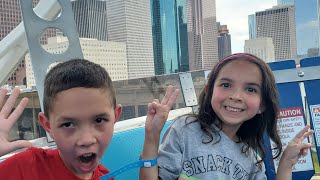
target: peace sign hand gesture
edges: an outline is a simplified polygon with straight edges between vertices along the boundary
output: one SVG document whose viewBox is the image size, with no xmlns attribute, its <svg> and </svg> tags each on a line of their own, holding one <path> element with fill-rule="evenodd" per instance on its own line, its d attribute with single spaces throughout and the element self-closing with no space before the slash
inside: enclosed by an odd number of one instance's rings
<svg viewBox="0 0 320 180">
<path fill-rule="evenodd" d="M 0 156 L 2 156 L 18 149 L 25 148 L 33 146 L 32 145 L 29 141 L 21 140 L 16 141 L 12 142 L 8 142 L 8 136 L 9 132 L 13 125 L 18 119 L 27 105 L 28 104 L 28 100 L 27 98 L 23 98 L 18 105 L 14 111 L 12 113 L 12 110 L 17 99 L 20 93 L 19 89 L 15 88 L 10 96 L 4 105 L 3 105 L 5 97 L 6 97 L 7 91 L 6 89 L 0 89 L 0 109 L 1 107 L 0 116 Z"/>
<path fill-rule="evenodd" d="M 173 87 L 169 85 L 166 92 L 165 96 L 161 102 L 161 104 L 158 99 L 152 100 L 154 101 L 148 104 L 148 109 L 146 123 L 145 122 L 146 129 L 146 133 L 150 135 L 149 138 L 155 138 L 160 135 L 162 129 L 168 117 L 169 112 L 175 102 L 176 99 L 179 94 L 179 90 L 177 89 L 174 91 L 172 95 L 171 95 Z"/>
<path fill-rule="evenodd" d="M 314 133 L 314 131 L 313 130 L 309 130 L 310 126 L 308 125 L 306 125 L 288 144 L 288 145 L 284 151 L 281 159 L 283 159 L 286 163 L 288 166 L 292 168 L 297 162 L 300 157 L 303 156 L 307 155 L 308 151 L 308 150 L 312 145 L 309 143 L 304 143 L 303 141 L 308 137 Z"/>
<path fill-rule="evenodd" d="M 281 157 L 278 168 L 276 178 L 276 180 L 291 180 L 292 178 L 292 167 L 297 163 L 299 158 L 308 154 L 308 150 L 312 145 L 309 143 L 304 143 L 303 141 L 308 137 L 314 133 L 314 131 L 309 129 L 311 127 L 308 125 L 306 125 L 288 144 L 288 145 L 285 149 Z"/>
<path fill-rule="evenodd" d="M 170 110 L 173 106 L 179 94 L 179 90 L 177 88 L 172 95 L 172 90 L 173 88 L 170 84 L 167 88 L 166 94 L 160 104 L 158 99 L 152 100 L 154 101 L 148 104 L 148 109 L 147 116 L 145 124 L 145 138 L 143 152 L 142 154 L 143 158 L 154 158 L 158 153 L 158 149 L 160 138 L 160 134 L 166 121 L 167 121 L 168 115 Z"/>
</svg>

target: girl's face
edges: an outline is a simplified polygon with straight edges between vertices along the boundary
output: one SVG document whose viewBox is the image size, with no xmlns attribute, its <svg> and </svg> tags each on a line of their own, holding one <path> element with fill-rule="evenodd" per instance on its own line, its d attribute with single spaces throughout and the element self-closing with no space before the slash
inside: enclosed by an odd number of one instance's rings
<svg viewBox="0 0 320 180">
<path fill-rule="evenodd" d="M 262 75 L 260 70 L 258 66 L 246 60 L 242 59 L 233 60 L 223 66 L 218 75 L 215 81 L 213 91 L 211 102 L 213 109 L 217 116 L 221 119 L 223 123 L 222 129 L 228 136 L 228 131 L 234 135 L 240 127 L 242 123 L 254 117 L 257 113 L 261 113 L 262 109 L 262 102 L 261 93 L 262 83 Z"/>
</svg>

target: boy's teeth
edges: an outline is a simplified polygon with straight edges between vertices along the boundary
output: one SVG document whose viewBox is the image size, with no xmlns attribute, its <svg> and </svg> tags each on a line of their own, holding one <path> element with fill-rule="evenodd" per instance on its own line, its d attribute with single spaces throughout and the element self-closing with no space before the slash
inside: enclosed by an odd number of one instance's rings
<svg viewBox="0 0 320 180">
<path fill-rule="evenodd" d="M 90 154 L 85 154 L 81 156 L 88 157 L 92 156 L 92 153 L 88 153 Z"/>
</svg>

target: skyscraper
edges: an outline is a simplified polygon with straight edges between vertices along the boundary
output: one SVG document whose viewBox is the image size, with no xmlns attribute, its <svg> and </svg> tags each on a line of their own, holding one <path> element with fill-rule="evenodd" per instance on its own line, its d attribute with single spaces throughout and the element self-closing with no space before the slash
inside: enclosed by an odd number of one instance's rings
<svg viewBox="0 0 320 180">
<path fill-rule="evenodd" d="M 86 38 L 91 38 L 100 40 L 105 41 L 107 40 L 107 14 L 106 9 L 107 11 L 106 1 L 104 0 L 71 0 L 72 8 L 74 15 L 74 19 L 76 23 L 76 25 L 78 29 L 79 37 Z"/>
<path fill-rule="evenodd" d="M 249 33 L 249 39 L 255 39 L 257 35 L 256 34 L 256 18 L 255 14 L 251 14 L 253 15 L 248 15 L 248 19 Z"/>
<path fill-rule="evenodd" d="M 266 37 L 272 37 L 275 50 L 275 59 L 278 60 L 293 59 L 297 60 L 296 53 L 297 49 L 296 42 L 296 31 L 294 11 L 294 6 L 277 6 L 270 9 L 264 11 L 256 12 L 257 38 Z"/>
<path fill-rule="evenodd" d="M 218 50 L 219 60 L 220 60 L 229 55 L 231 55 L 231 35 L 229 33 L 229 29 L 228 31 L 227 25 L 220 25 L 220 22 L 217 22 L 218 34 Z"/>
<path fill-rule="evenodd" d="M 0 0 L 0 41 L 6 36 L 15 28 L 21 23 L 22 19 L 20 7 L 20 1 L 18 0 Z M 8 79 L 6 83 L 9 85 L 13 86 L 18 85 L 26 85 L 26 75 L 25 62 L 23 57 L 20 61 L 20 62 L 12 74 Z M 56 35 L 55 34 L 55 30 L 50 30 L 46 31 L 43 36 L 39 39 L 40 44 L 45 44 L 48 37 Z M 40 0 L 33 0 L 33 5 L 35 6 L 39 1 Z"/>
<path fill-rule="evenodd" d="M 277 5 L 293 5 L 295 0 L 277 0 Z M 300 2 L 304 2 L 306 1 L 302 1 Z"/>
<path fill-rule="evenodd" d="M 154 64 L 153 55 L 152 36 L 151 19 L 150 10 L 150 0 L 135 0 L 137 1 L 129 0 L 107 0 L 107 18 L 108 40 L 118 42 L 125 42 L 127 45 L 128 74 L 129 79 L 136 78 L 152 76 L 154 75 Z"/>
<path fill-rule="evenodd" d="M 80 38 L 80 45 L 85 59 L 89 60 L 100 65 L 107 70 L 110 77 L 112 81 L 124 80 L 128 79 L 127 69 L 126 48 L 126 43 L 106 41 L 100 41 L 96 39 Z M 48 43 L 42 47 L 47 51 L 54 54 L 58 54 L 65 51 L 68 47 L 69 43 L 67 37 L 60 36 L 56 36 L 48 39 Z M 33 73 L 32 65 L 30 59 L 30 54 L 27 54 L 25 59 L 26 59 L 27 88 L 32 88 L 35 84 L 34 71 Z"/>
<path fill-rule="evenodd" d="M 215 0 L 187 0 L 187 7 L 188 17 L 187 26 L 188 30 L 189 62 L 190 70 L 209 69 L 213 67 L 218 61 L 218 46 L 217 37 L 216 14 L 216 5 Z"/>
<path fill-rule="evenodd" d="M 178 31 L 178 41 L 179 47 L 178 45 L 179 55 L 179 71 L 182 72 L 189 71 L 189 61 L 188 42 L 187 22 L 187 0 L 177 0 L 177 11 Z"/>
<path fill-rule="evenodd" d="M 179 47 L 178 38 L 178 28 L 176 12 L 177 8 L 176 5 L 176 1 L 170 0 L 151 0 L 150 7 L 151 5 L 152 29 L 153 43 L 153 47 L 155 70 L 155 74 L 159 75 L 162 74 L 167 74 L 174 73 L 179 71 L 179 52 L 178 45 Z"/>
<path fill-rule="evenodd" d="M 264 37 L 266 38 L 257 38 L 253 39 L 245 40 L 244 52 L 247 53 L 249 53 L 255 55 L 263 60 L 268 63 L 270 62 L 274 62 L 275 60 L 275 56 L 274 45 L 272 41 L 272 38 L 268 37 Z"/>
<path fill-rule="evenodd" d="M 296 30 L 297 48 L 297 52 L 299 59 L 306 57 L 319 56 L 319 29 L 318 13 L 319 9 L 318 7 L 317 0 L 310 0 L 306 1 L 296 0 L 294 2 L 295 10 Z M 318 53 L 315 53 L 317 48 L 318 49 Z M 314 52 L 312 53 L 309 52 Z"/>
</svg>

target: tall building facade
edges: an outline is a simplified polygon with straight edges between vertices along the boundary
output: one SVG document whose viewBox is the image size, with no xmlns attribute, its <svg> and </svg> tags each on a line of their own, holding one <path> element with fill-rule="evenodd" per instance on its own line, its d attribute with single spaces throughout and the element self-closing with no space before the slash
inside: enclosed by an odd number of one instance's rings
<svg viewBox="0 0 320 180">
<path fill-rule="evenodd" d="M 318 0 L 310 0 L 306 1 L 296 0 L 294 2 L 295 9 L 296 31 L 297 47 L 297 51 L 298 59 L 305 58 L 303 57 L 308 57 L 319 56 L 319 33 L 320 29 L 319 26 L 318 13 L 320 12 L 318 6 Z M 317 50 L 318 48 L 318 54 L 317 52 L 316 54 Z"/>
<path fill-rule="evenodd" d="M 297 60 L 297 52 L 296 37 L 295 12 L 293 6 L 277 6 L 270 9 L 264 11 L 256 12 L 257 38 L 268 37 L 272 38 L 275 49 L 275 59 L 278 60 L 292 59 Z"/>
<path fill-rule="evenodd" d="M 71 0 L 72 8 L 74 15 L 74 19 L 76 23 L 76 25 L 78 29 L 79 37 L 97 39 L 102 41 L 106 41 L 107 39 L 107 5 L 105 0 Z"/>
<path fill-rule="evenodd" d="M 221 60 L 225 57 L 229 55 L 231 55 L 232 51 L 231 50 L 231 35 L 229 33 L 229 29 L 228 31 L 227 25 L 220 25 L 220 22 L 217 22 L 218 36 L 218 50 L 219 60 Z"/>
<path fill-rule="evenodd" d="M 5 37 L 15 28 L 21 23 L 22 19 L 20 7 L 20 1 L 18 0 L 0 0 L 0 41 Z M 8 79 L 6 83 L 7 84 L 11 86 L 20 85 L 26 85 L 26 75 L 25 62 L 24 58 L 22 58 L 16 68 Z M 48 30 L 39 40 L 41 44 L 45 44 L 48 37 L 56 35 L 55 34 L 55 30 Z M 35 5 L 40 1 L 38 0 L 33 0 L 33 6 L 37 6 Z"/>
<path fill-rule="evenodd" d="M 179 32 L 178 26 L 176 9 L 177 9 L 175 0 L 150 0 L 152 24 L 153 50 L 154 58 L 155 73 L 156 75 L 165 74 L 175 73 L 179 71 L 179 55 L 178 30 Z"/>
<path fill-rule="evenodd" d="M 295 0 L 277 0 L 277 5 L 293 5 Z M 302 2 L 304 1 L 298 0 Z"/>
<path fill-rule="evenodd" d="M 127 47 L 126 52 L 127 52 L 128 68 L 128 75 L 129 79 L 136 78 L 146 77 L 155 75 L 154 68 L 153 48 L 152 37 L 151 19 L 150 8 L 150 0 L 136 0 L 138 1 L 128 0 L 123 1 L 117 0 L 107 0 L 107 21 L 108 37 L 108 41 L 125 42 Z"/>
<path fill-rule="evenodd" d="M 244 52 L 247 53 L 249 53 L 255 55 L 263 60 L 268 63 L 270 62 L 274 62 L 275 60 L 275 56 L 274 45 L 272 39 L 272 38 L 267 37 L 265 38 L 257 38 L 253 39 L 245 40 Z"/>
<path fill-rule="evenodd" d="M 256 31 L 256 18 L 255 14 L 250 14 L 252 15 L 248 15 L 248 23 L 249 35 L 249 39 L 253 39 L 257 38 Z"/>
<path fill-rule="evenodd" d="M 176 1 L 177 5 L 177 12 L 178 32 L 178 41 L 179 47 L 178 45 L 179 55 L 179 71 L 182 72 L 189 71 L 189 59 L 188 44 L 188 40 L 187 21 L 187 0 L 178 0 Z"/>
<path fill-rule="evenodd" d="M 189 66 L 190 70 L 209 69 L 213 67 L 218 61 L 218 46 L 217 37 L 218 33 L 216 23 L 216 4 L 215 0 L 187 0 L 187 9 L 188 17 L 187 24 L 188 34 Z"/>
<path fill-rule="evenodd" d="M 84 58 L 89 60 L 95 63 L 99 64 L 107 70 L 110 76 L 113 81 L 122 80 L 128 79 L 127 67 L 126 48 L 126 43 L 106 41 L 100 41 L 96 39 L 80 38 L 80 44 L 83 54 Z M 57 36 L 48 39 L 48 44 L 43 46 L 44 49 L 49 52 L 55 54 L 59 54 L 65 51 L 68 47 L 69 43 L 67 38 L 62 36 Z M 31 88 L 35 86 L 35 82 L 33 70 L 29 55 L 27 53 L 26 58 L 27 87 Z"/>
</svg>

